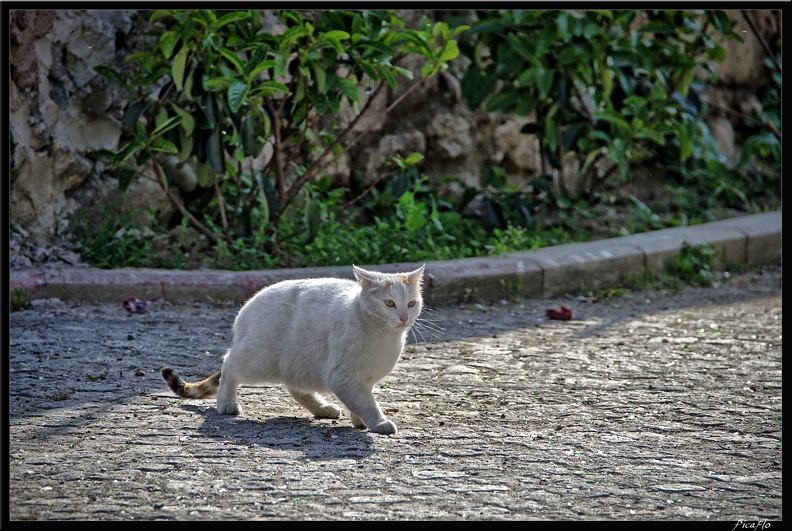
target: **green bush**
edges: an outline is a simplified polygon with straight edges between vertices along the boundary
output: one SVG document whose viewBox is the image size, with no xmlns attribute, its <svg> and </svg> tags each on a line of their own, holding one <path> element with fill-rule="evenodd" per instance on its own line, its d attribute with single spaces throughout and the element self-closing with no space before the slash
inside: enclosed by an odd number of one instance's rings
<svg viewBox="0 0 792 531">
<path fill-rule="evenodd" d="M 163 232 L 163 228 L 157 221 L 150 209 L 136 209 L 124 211 L 117 206 L 109 205 L 103 207 L 99 215 L 89 217 L 86 212 L 80 211 L 70 217 L 72 232 L 80 244 L 82 260 L 97 268 L 110 269 L 126 267 L 149 267 L 182 268 L 187 264 L 180 249 L 176 246 L 156 247 L 153 240 L 154 236 Z M 147 225 L 141 221 L 142 219 L 150 219 Z"/>
<path fill-rule="evenodd" d="M 450 30 L 447 24 L 423 19 L 419 29 L 406 28 L 393 11 L 369 10 L 273 11 L 284 32 L 262 32 L 261 11 L 161 10 L 150 14 L 155 40 L 150 49 L 130 55 L 125 61 L 131 66 L 123 72 L 104 65 L 96 70 L 126 89 L 131 100 L 123 120 L 127 135 L 118 151 L 102 151 L 118 173 L 120 190 L 126 190 L 133 177 L 152 170 L 167 197 L 185 218 L 215 244 L 220 244 L 221 253 L 244 254 L 258 223 L 267 234 L 262 242 L 272 254 L 282 233 L 278 227 L 304 186 L 321 175 L 323 170 L 367 133 L 352 133 L 362 116 L 371 110 L 370 103 L 386 87 L 396 91 L 398 75 L 413 80 L 414 73 L 397 65 L 407 55 L 424 59 L 419 80 L 385 110 L 385 115 L 424 80 L 443 70 L 459 53 L 454 36 L 466 27 Z M 252 160 L 261 154 L 265 144 L 270 144 L 273 154 L 262 171 L 250 171 Z M 179 182 L 187 193 L 178 195 L 172 189 Z"/>
<path fill-rule="evenodd" d="M 106 155 L 123 191 L 137 175 L 152 172 L 179 213 L 175 221 L 196 228 L 213 243 L 206 265 L 227 270 L 442 259 L 497 254 L 590 238 L 580 224 L 604 215 L 592 205 L 605 197 L 601 190 L 628 179 L 637 166 L 655 165 L 679 177 L 666 186 L 675 203 L 665 213 L 632 197 L 624 230 L 635 232 L 712 220 L 720 208 L 763 209 L 752 198 L 780 186 L 780 137 L 759 128 L 747 139 L 739 165 L 731 169 L 718 152 L 702 120 L 705 107 L 698 96 L 702 86 L 693 71 L 713 72 L 712 63 L 725 59 L 723 39 L 737 39 L 732 22 L 720 11 L 650 10 L 514 10 L 453 12 L 453 21 L 432 23 L 425 18 L 418 29 L 408 29 L 394 11 L 366 10 L 274 11 L 283 33 L 263 33 L 259 11 L 152 11 L 154 41 L 148 50 L 129 56 L 122 71 L 103 66 L 97 70 L 126 89 L 130 100 L 124 119 L 126 134 L 119 149 Z M 425 80 L 444 69 L 461 52 L 472 61 L 461 80 L 463 98 L 471 108 L 537 117 L 522 132 L 538 138 L 546 172 L 520 187 L 509 186 L 504 168 L 484 166 L 479 185 L 465 188 L 457 198 L 441 194 L 438 187 L 453 176 L 430 182 L 415 169 L 423 154 L 395 158 L 393 172 L 365 185 L 353 174 L 349 188 L 333 188 L 324 174 L 328 165 L 367 135 L 354 129 L 377 93 L 396 89 L 398 76 L 412 79 L 419 76 L 397 65 L 407 55 L 424 58 L 420 77 L 387 107 L 385 115 Z M 118 216 L 75 226 L 85 260 L 99 267 L 145 266 L 160 263 L 149 233 L 163 227 L 136 228 Z M 764 110 L 758 120 L 780 131 L 780 69 L 761 96 Z M 574 188 L 563 174 L 562 159 L 572 154 L 582 178 Z M 260 172 L 251 165 L 267 143 L 274 153 Z M 169 264 L 184 268 L 183 253 L 175 253 Z M 185 180 L 194 179 L 192 191 L 175 191 Z M 340 120 L 343 106 L 352 110 L 348 121 Z M 539 223 L 537 217 L 553 211 L 549 223 Z"/>
<path fill-rule="evenodd" d="M 715 259 L 718 253 L 714 248 L 708 245 L 699 245 L 693 246 L 684 241 L 680 252 L 675 259 L 672 268 L 672 273 L 684 281 L 695 285 L 706 286 L 711 286 L 714 280 L 713 265 Z"/>
<path fill-rule="evenodd" d="M 536 115 L 536 121 L 525 125 L 522 131 L 539 139 L 548 173 L 554 172 L 565 196 L 591 193 L 616 176 L 626 181 L 636 165 L 669 160 L 684 166 L 706 142 L 698 93 L 692 88 L 697 70 L 713 73 L 712 63 L 725 59 L 727 53 L 718 40 L 742 38 L 733 31 L 734 23 L 721 11 L 651 10 L 529 10 L 479 11 L 475 13 L 477 20 L 466 34 L 473 40 L 460 42 L 460 50 L 473 62 L 462 78 L 462 94 L 470 107 L 525 116 Z M 564 179 L 562 161 L 567 154 L 575 154 L 582 181 L 576 190 Z"/>
</svg>

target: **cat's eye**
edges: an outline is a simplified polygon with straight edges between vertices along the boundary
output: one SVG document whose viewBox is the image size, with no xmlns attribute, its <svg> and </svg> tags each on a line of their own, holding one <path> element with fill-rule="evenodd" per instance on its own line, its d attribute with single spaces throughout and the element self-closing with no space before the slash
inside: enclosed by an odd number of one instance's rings
<svg viewBox="0 0 792 531">
<path fill-rule="evenodd" d="M 416 301 L 409 301 L 408 306 L 409 307 L 414 307 L 416 303 Z"/>
<path fill-rule="evenodd" d="M 392 300 L 386 300 L 384 301 L 386 305 L 386 306 L 391 307 L 395 307 L 395 302 Z"/>
</svg>

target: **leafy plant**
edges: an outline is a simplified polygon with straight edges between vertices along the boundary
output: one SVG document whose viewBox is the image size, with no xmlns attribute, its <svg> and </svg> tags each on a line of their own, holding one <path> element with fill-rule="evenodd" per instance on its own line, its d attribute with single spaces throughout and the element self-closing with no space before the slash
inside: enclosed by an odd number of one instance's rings
<svg viewBox="0 0 792 531">
<path fill-rule="evenodd" d="M 29 294 L 27 290 L 23 288 L 14 288 L 11 293 L 10 302 L 10 308 L 11 312 L 23 310 L 30 306 L 30 301 Z"/>
<path fill-rule="evenodd" d="M 172 267 L 179 268 L 185 266 L 178 244 L 166 249 L 157 248 L 154 243 L 154 236 L 163 229 L 152 215 L 151 209 L 134 209 L 127 212 L 120 211 L 116 206 L 108 205 L 103 208 L 98 216 L 89 218 L 85 211 L 79 211 L 71 216 L 72 231 L 80 245 L 82 258 L 95 267 L 107 269 L 126 267 Z M 140 220 L 150 218 L 147 225 Z"/>
<path fill-rule="evenodd" d="M 684 241 L 681 249 L 673 263 L 672 272 L 682 280 L 696 285 L 705 286 L 711 286 L 714 280 L 713 267 L 713 263 L 718 253 L 712 246 L 706 244 L 693 246 Z"/>
<path fill-rule="evenodd" d="M 302 260 L 315 265 L 347 264 L 357 262 L 374 263 L 427 260 L 439 260 L 485 254 L 486 232 L 472 220 L 464 219 L 458 213 L 440 208 L 435 195 L 428 186 L 428 180 L 425 175 L 417 176 L 415 168 L 410 167 L 394 176 L 384 191 L 372 190 L 370 203 L 361 215 L 370 216 L 367 223 L 361 224 L 346 223 L 336 218 L 333 208 L 322 208 L 327 219 L 314 239 L 301 247 Z"/>
<path fill-rule="evenodd" d="M 761 87 L 758 94 L 761 105 L 756 111 L 756 118 L 745 120 L 751 124 L 750 133 L 743 143 L 741 155 L 736 167 L 738 178 L 735 188 L 742 190 L 746 195 L 761 190 L 775 189 L 780 193 L 780 183 L 782 152 L 782 131 L 781 108 L 782 75 L 781 68 L 782 58 L 780 51 L 776 58 L 767 57 L 765 63 L 770 73 L 770 82 Z M 739 198 L 747 203 L 743 196 Z"/>
<path fill-rule="evenodd" d="M 536 117 L 521 130 L 539 140 L 545 171 L 565 196 L 592 193 L 615 174 L 626 181 L 633 166 L 670 157 L 680 165 L 691 159 L 702 137 L 700 102 L 693 86 L 696 71 L 702 70 L 714 75 L 711 63 L 725 59 L 727 53 L 718 40 L 742 38 L 733 31 L 734 23 L 721 11 L 653 10 L 520 11 L 476 11 L 477 21 L 468 33 L 475 40 L 459 44 L 461 52 L 473 61 L 462 79 L 462 94 L 470 107 Z M 564 161 L 573 154 L 581 184 L 575 188 L 566 178 Z"/>
<path fill-rule="evenodd" d="M 269 255 L 275 253 L 282 233 L 278 228 L 296 198 L 306 196 L 300 191 L 365 135 L 371 126 L 357 132 L 361 117 L 367 114 L 375 97 L 386 88 L 396 91 L 398 75 L 413 80 L 414 73 L 397 65 L 407 54 L 424 58 L 420 80 L 412 85 L 383 112 L 387 113 L 426 80 L 446 68 L 459 52 L 455 36 L 466 29 L 423 19 L 419 29 L 410 29 L 391 11 L 282 10 L 273 12 L 283 31 L 265 31 L 259 11 L 168 10 L 151 13 L 155 41 L 151 50 L 133 54 L 125 60 L 134 68 L 124 73 L 103 65 L 96 70 L 124 87 L 132 98 L 123 121 L 129 135 L 118 151 L 102 153 L 111 159 L 111 168 L 119 171 L 119 186 L 124 191 L 135 176 L 152 170 L 166 195 L 184 217 L 224 252 L 243 255 L 250 245 L 264 245 Z M 301 230 L 314 230 L 310 214 Z M 173 183 L 182 183 L 183 194 L 174 193 Z"/>
</svg>

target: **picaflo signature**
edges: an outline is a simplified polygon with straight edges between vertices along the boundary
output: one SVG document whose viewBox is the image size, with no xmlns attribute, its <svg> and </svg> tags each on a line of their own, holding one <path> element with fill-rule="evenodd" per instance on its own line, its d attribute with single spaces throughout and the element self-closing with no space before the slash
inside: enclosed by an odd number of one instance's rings
<svg viewBox="0 0 792 531">
<path fill-rule="evenodd" d="M 771 523 L 766 520 L 761 520 L 754 522 L 747 522 L 740 520 L 735 524 L 732 530 L 733 531 L 750 529 L 751 530 L 757 531 L 766 529 L 770 527 Z"/>
</svg>

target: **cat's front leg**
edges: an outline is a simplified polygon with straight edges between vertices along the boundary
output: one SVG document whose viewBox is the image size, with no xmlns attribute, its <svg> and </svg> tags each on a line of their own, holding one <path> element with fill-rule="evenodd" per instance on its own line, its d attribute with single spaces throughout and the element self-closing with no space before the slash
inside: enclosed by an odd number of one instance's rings
<svg viewBox="0 0 792 531">
<path fill-rule="evenodd" d="M 375 426 L 375 429 L 370 429 L 370 431 L 377 433 L 389 434 L 393 434 L 397 433 L 397 429 L 395 424 L 391 421 L 386 418 L 383 424 Z M 367 428 L 367 426 L 360 417 L 351 411 L 349 411 L 350 417 L 351 422 L 354 427 L 359 428 Z M 380 429 L 383 431 L 376 431 Z"/>
<path fill-rule="evenodd" d="M 358 382 L 352 382 L 345 379 L 331 383 L 330 388 L 333 392 L 349 410 L 352 424 L 357 427 L 367 427 L 370 432 L 389 435 L 397 433 L 397 428 L 395 424 L 385 417 L 372 392 L 372 388 Z"/>
</svg>

